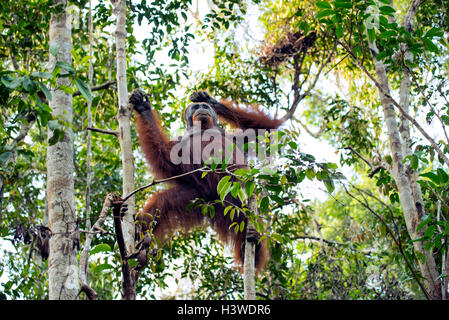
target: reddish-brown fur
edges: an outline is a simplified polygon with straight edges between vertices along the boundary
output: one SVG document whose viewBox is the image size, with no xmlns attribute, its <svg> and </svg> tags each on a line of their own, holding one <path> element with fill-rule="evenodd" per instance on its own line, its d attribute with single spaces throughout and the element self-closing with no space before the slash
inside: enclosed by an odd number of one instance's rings
<svg viewBox="0 0 449 320">
<path fill-rule="evenodd" d="M 138 218 L 144 232 L 152 227 L 153 235 L 163 243 L 176 231 L 187 232 L 195 228 L 209 224 L 217 233 L 220 240 L 225 243 L 233 246 L 236 263 L 243 265 L 242 245 L 245 241 L 246 231 L 235 234 L 234 228 L 230 229 L 231 223 L 245 221 L 246 226 L 247 217 L 241 214 L 231 221 L 229 215 L 225 216 L 223 206 L 215 204 L 215 216 L 211 219 L 209 215 L 204 216 L 199 209 L 194 208 L 187 212 L 186 207 L 193 199 L 200 198 L 207 202 L 218 199 L 217 185 L 223 175 L 215 173 L 209 173 L 203 179 L 201 171 L 188 176 L 170 181 L 170 188 L 154 194 L 148 200 Z M 157 179 L 170 177 L 191 171 L 203 166 L 203 164 L 184 164 L 174 165 L 170 160 L 170 150 L 179 140 L 170 140 L 163 130 L 155 111 L 151 109 L 149 102 L 141 102 L 148 104 L 148 110 L 141 109 L 135 113 L 137 130 L 142 149 L 154 175 Z M 272 119 L 256 108 L 246 110 L 227 102 L 216 103 L 213 108 L 219 117 L 232 125 L 243 129 L 252 128 L 270 129 L 276 128 L 281 124 L 280 120 Z M 262 240 L 256 259 L 256 268 L 259 272 L 268 261 L 268 253 L 266 242 Z M 228 195 L 226 200 L 240 206 L 241 202 Z M 134 104 L 136 109 L 137 100 L 131 96 L 130 102 Z M 202 142 L 202 149 L 210 142 Z M 221 128 L 216 127 L 220 132 L 225 133 Z M 211 115 L 210 124 L 214 126 Z M 150 225 L 153 220 L 156 224 Z"/>
</svg>

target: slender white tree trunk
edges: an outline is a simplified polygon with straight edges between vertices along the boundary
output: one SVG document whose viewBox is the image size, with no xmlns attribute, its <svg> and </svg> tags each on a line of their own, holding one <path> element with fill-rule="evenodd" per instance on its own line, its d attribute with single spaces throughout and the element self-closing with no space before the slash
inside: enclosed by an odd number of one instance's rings
<svg viewBox="0 0 449 320">
<path fill-rule="evenodd" d="M 57 88 L 62 85 L 70 85 L 70 80 L 66 78 L 58 78 L 56 88 L 51 89 L 52 97 L 50 104 L 53 116 L 64 124 L 64 138 L 55 144 L 47 147 L 47 198 L 49 218 L 49 227 L 52 233 L 50 240 L 50 248 L 48 272 L 49 280 L 49 300 L 57 299 L 68 300 L 75 299 L 79 290 L 79 273 L 76 248 L 77 241 L 76 222 L 76 217 L 74 205 L 73 156 L 73 133 L 70 127 L 72 120 L 72 96 Z M 71 65 L 71 18 L 67 11 L 67 0 L 56 0 L 55 5 L 62 5 L 62 11 L 51 14 L 50 29 L 50 47 L 59 48 L 57 58 L 50 54 L 50 65 L 54 67 L 56 61 L 62 61 Z M 48 129 L 48 139 L 54 134 Z"/>
<path fill-rule="evenodd" d="M 117 18 L 115 35 L 116 43 L 117 78 L 118 96 L 118 109 L 117 118 L 119 125 L 118 132 L 118 136 L 120 143 L 122 160 L 123 198 L 134 190 L 134 163 L 132 151 L 131 130 L 130 122 L 132 111 L 131 107 L 128 103 L 127 78 L 126 39 L 126 0 L 111 0 Z M 135 225 L 134 221 L 135 203 L 135 197 L 131 196 L 126 202 L 128 205 L 128 209 L 121 223 L 121 227 L 126 254 L 127 255 L 134 251 L 135 243 Z M 122 271 L 123 286 L 122 291 L 122 298 L 132 300 L 136 299 L 135 292 L 135 287 L 138 276 L 131 270 L 127 261 Z"/>
<path fill-rule="evenodd" d="M 134 163 L 132 151 L 131 134 L 130 122 L 132 110 L 128 103 L 127 77 L 126 40 L 126 0 L 113 0 L 112 2 L 115 7 L 115 13 L 117 17 L 115 36 L 116 40 L 117 79 L 118 95 L 118 111 L 117 118 L 119 125 L 119 132 L 118 136 L 120 143 L 122 155 L 123 185 L 123 197 L 134 190 Z M 128 253 L 132 252 L 134 248 L 134 242 L 135 226 L 133 217 L 135 210 L 135 197 L 133 196 L 126 202 L 128 205 L 128 211 L 123 220 L 122 228 L 125 243 Z"/>
<path fill-rule="evenodd" d="M 255 253 L 256 243 L 245 240 L 244 264 L 243 268 L 244 286 L 244 300 L 256 300 L 255 279 Z M 257 212 L 257 198 L 253 195 L 249 200 L 249 209 L 253 212 Z M 246 227 L 246 229 L 250 228 L 249 223 Z"/>
<path fill-rule="evenodd" d="M 391 96 L 385 65 L 376 59 L 378 52 L 375 43 L 369 43 L 378 82 L 381 87 L 379 91 L 381 103 L 383 108 L 392 159 L 393 160 L 391 173 L 396 183 L 398 189 L 400 201 L 404 216 L 408 232 L 412 240 L 422 237 L 425 229 L 418 231 L 416 229 L 421 220 L 424 208 L 422 198 L 422 193 L 416 181 L 417 174 L 410 167 L 407 163 L 403 163 L 405 156 L 411 154 L 409 124 L 405 118 L 401 118 L 401 127 L 398 126 L 395 110 L 390 97 L 386 96 L 384 92 Z M 421 273 L 424 278 L 424 283 L 430 297 L 434 299 L 441 299 L 441 291 L 437 280 L 438 272 L 434 258 L 431 251 L 425 250 L 423 241 L 415 241 L 414 246 L 415 250 L 420 253 L 426 258 L 424 262 L 420 261 L 420 267 Z M 405 74 L 401 83 L 400 98 L 402 106 L 405 110 L 409 109 L 410 82 L 409 75 Z"/>
</svg>

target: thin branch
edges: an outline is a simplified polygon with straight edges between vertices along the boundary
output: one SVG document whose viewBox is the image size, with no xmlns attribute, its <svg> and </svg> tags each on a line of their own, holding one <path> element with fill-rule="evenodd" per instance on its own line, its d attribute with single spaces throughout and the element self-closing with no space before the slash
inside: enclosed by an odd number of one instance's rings
<svg viewBox="0 0 449 320">
<path fill-rule="evenodd" d="M 89 294 L 92 294 L 92 291 L 95 292 L 89 287 L 87 277 L 87 273 L 89 262 L 89 254 L 92 240 L 96 232 L 93 232 L 97 229 L 101 229 L 101 227 L 104 223 L 109 209 L 112 205 L 114 199 L 114 195 L 110 192 L 105 198 L 101 212 L 98 219 L 87 234 L 86 236 L 85 243 L 84 247 L 80 255 L 80 276 L 82 284 L 81 290 L 85 292 L 88 296 L 90 298 Z"/>
<path fill-rule="evenodd" d="M 282 118 L 283 121 L 287 121 L 292 117 L 295 112 L 300 101 L 310 94 L 311 91 L 315 86 L 318 80 L 323 69 L 330 61 L 337 48 L 337 41 L 336 41 L 333 48 L 331 52 L 325 61 L 323 61 L 316 75 L 314 80 L 307 90 L 302 94 L 300 94 L 300 88 L 298 84 L 299 78 L 299 73 L 297 76 L 296 73 L 299 71 L 295 70 L 295 77 L 293 87 L 295 97 L 290 108 L 287 112 Z"/>
<path fill-rule="evenodd" d="M 423 97 L 430 109 L 435 115 L 439 121 L 441 125 L 443 132 L 447 142 L 449 143 L 449 139 L 448 134 L 446 129 L 446 125 L 439 114 L 439 112 L 434 108 L 430 102 L 428 97 L 425 96 L 424 90 L 418 82 L 418 81 L 415 75 L 411 69 L 405 64 L 405 61 L 401 61 L 405 69 L 406 67 L 406 72 L 408 72 L 412 77 L 413 82 L 418 89 L 420 93 Z"/>
<path fill-rule="evenodd" d="M 427 186 L 434 196 L 438 198 L 438 202 L 439 200 L 449 212 L 449 206 L 441 197 L 431 186 L 426 180 L 421 180 L 425 182 Z"/>
<path fill-rule="evenodd" d="M 406 112 L 399 103 L 394 100 L 392 96 L 382 88 L 382 87 L 374 77 L 360 62 L 353 52 L 344 44 L 340 40 L 338 42 L 345 50 L 349 52 L 356 63 L 362 70 L 371 80 L 382 94 L 387 98 L 389 102 L 399 110 L 401 114 L 415 126 L 418 130 L 428 141 L 432 147 L 438 154 L 449 167 L 449 160 L 442 150 L 438 146 L 434 139 L 427 133 L 417 121 Z"/>
<path fill-rule="evenodd" d="M 131 197 L 138 192 L 160 183 L 167 182 L 173 180 L 190 175 L 197 172 L 213 172 L 210 168 L 209 171 L 207 166 L 203 167 L 199 168 L 182 174 L 163 179 L 158 180 L 154 180 L 150 183 L 139 188 L 133 191 L 127 195 L 123 198 L 123 201 L 125 201 Z"/>
<path fill-rule="evenodd" d="M 311 136 L 314 138 L 318 139 L 322 134 L 327 125 L 328 121 L 325 119 L 324 118 L 320 127 L 316 133 L 312 132 L 307 126 L 307 125 L 302 122 L 302 121 L 294 117 L 292 117 L 293 120 L 299 123 L 304 130 Z"/>
<path fill-rule="evenodd" d="M 352 194 L 349 191 L 343 183 L 342 185 L 348 195 L 359 203 L 365 208 L 378 218 L 385 227 L 387 231 L 390 235 L 395 243 L 398 247 L 400 252 L 403 257 L 406 264 L 408 268 L 411 272 L 415 280 L 427 299 L 431 300 L 431 297 L 421 282 L 419 277 L 414 269 L 412 265 L 403 251 L 402 245 L 400 240 L 398 240 L 391 229 L 382 217 L 370 207 L 365 197 L 363 202 Z"/>
<path fill-rule="evenodd" d="M 300 239 L 307 240 L 312 240 L 326 243 L 332 245 L 346 245 L 349 243 L 344 243 L 332 241 L 314 236 L 306 235 L 300 235 L 292 237 L 289 239 L 296 240 L 302 240 Z"/>
<path fill-rule="evenodd" d="M 109 81 L 102 84 L 95 86 L 91 88 L 91 92 L 96 91 L 107 89 L 113 85 L 116 84 L 116 81 Z M 75 91 L 73 94 L 73 96 L 77 96 L 81 95 L 81 92 L 79 91 Z"/>
<path fill-rule="evenodd" d="M 345 147 L 342 149 L 349 150 L 353 153 L 359 158 L 362 160 L 372 169 L 374 168 L 373 164 L 366 159 L 359 153 L 350 146 L 346 146 L 348 147 Z"/>
<path fill-rule="evenodd" d="M 118 137 L 119 132 L 117 131 L 107 130 L 96 128 L 88 127 L 85 129 L 95 132 L 97 132 L 110 135 L 114 135 L 114 136 Z"/>
</svg>

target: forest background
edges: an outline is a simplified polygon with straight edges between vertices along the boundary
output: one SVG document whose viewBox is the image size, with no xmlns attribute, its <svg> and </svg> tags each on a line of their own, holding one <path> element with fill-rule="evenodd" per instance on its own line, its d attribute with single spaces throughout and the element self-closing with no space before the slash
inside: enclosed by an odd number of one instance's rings
<svg viewBox="0 0 449 320">
<path fill-rule="evenodd" d="M 259 104 L 263 110 L 286 121 L 279 138 L 281 152 L 269 174 L 259 169 L 257 161 L 245 175 L 246 183 L 229 185 L 221 191 L 235 196 L 256 194 L 260 220 L 250 219 L 268 241 L 271 255 L 267 268 L 256 280 L 257 299 L 448 299 L 449 254 L 448 148 L 449 2 L 442 0 L 374 0 L 216 1 L 208 0 L 102 1 L 1 1 L 0 10 L 0 249 L 0 299 L 88 299 L 93 291 L 101 299 L 122 299 L 126 277 L 107 194 L 125 194 L 153 180 L 140 150 L 127 97 L 135 87 L 150 93 L 152 105 L 160 113 L 163 125 L 173 138 L 183 133 L 182 113 L 192 92 L 203 89 L 218 97 L 235 100 L 242 104 Z M 155 256 L 149 257 L 147 267 L 141 272 L 133 290 L 137 299 L 243 299 L 243 278 L 233 264 L 232 254 L 218 242 L 211 229 L 193 231 L 188 237 L 177 235 Z M 129 199 L 130 215 L 123 220 L 124 241 L 134 247 L 132 216 L 162 184 L 156 184 Z M 48 255 L 61 258 L 50 266 Z M 59 174 L 67 179 L 63 184 L 55 182 Z M 128 141 L 116 132 L 129 131 Z M 204 214 L 213 214 L 206 204 Z M 94 224 L 103 218 L 101 229 Z M 136 266 L 129 260 L 128 269 Z"/>
</svg>

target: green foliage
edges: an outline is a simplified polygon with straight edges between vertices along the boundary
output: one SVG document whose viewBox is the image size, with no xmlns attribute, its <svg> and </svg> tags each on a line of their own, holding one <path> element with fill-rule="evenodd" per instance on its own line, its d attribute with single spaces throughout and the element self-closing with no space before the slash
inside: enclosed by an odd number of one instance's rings
<svg viewBox="0 0 449 320">
<path fill-rule="evenodd" d="M 316 84 L 300 103 L 294 119 L 284 126 L 271 147 L 280 147 L 280 156 L 270 165 L 254 161 L 249 169 L 240 169 L 222 178 L 217 187 L 219 199 L 212 201 L 198 200 L 189 204 L 212 218 L 216 217 L 215 204 L 225 204 L 224 214 L 232 220 L 239 214 L 245 213 L 269 245 L 271 257 L 268 267 L 257 280 L 257 292 L 267 299 L 396 299 L 421 298 L 415 278 L 405 261 L 411 261 L 413 268 L 420 257 L 414 250 L 402 215 L 397 187 L 388 169 L 393 160 L 386 150 L 387 140 L 382 133 L 384 123 L 375 87 L 366 80 L 354 59 L 360 60 L 369 72 L 374 72 L 367 43 L 375 41 L 379 51 L 376 59 L 387 64 L 393 91 L 398 88 L 405 69 L 413 75 L 411 113 L 433 125 L 449 125 L 447 74 L 449 3 L 443 0 L 426 1 L 419 9 L 413 31 L 399 25 L 409 3 L 395 0 L 393 9 L 388 1 L 337 0 L 333 1 L 297 0 L 288 2 L 270 1 L 215 1 L 210 11 L 196 20 L 190 15 L 191 1 L 162 0 L 131 3 L 127 23 L 128 91 L 140 86 L 150 94 L 153 107 L 160 113 L 163 125 L 173 136 L 190 91 L 205 88 L 213 95 L 238 101 L 244 104 L 259 104 L 264 111 L 281 117 L 294 100 L 295 56 L 274 67 L 261 63 L 260 36 L 271 47 L 279 45 L 288 33 L 317 34 L 317 39 L 304 57 L 298 83 L 303 88 L 309 87 L 336 39 L 340 42 Z M 30 240 L 38 225 L 45 224 L 46 147 L 64 138 L 65 122 L 52 115 L 49 105 L 57 78 L 66 76 L 72 84 L 58 88 L 69 94 L 80 92 L 73 98 L 74 118 L 72 127 L 75 156 L 75 200 L 81 230 L 86 228 L 85 206 L 87 101 L 91 102 L 94 127 L 116 130 L 116 88 L 90 92 L 87 76 L 89 61 L 93 63 L 93 87 L 115 79 L 113 16 L 110 2 L 99 0 L 93 10 L 94 40 L 92 58 L 88 51 L 87 1 L 72 1 L 73 27 L 72 65 L 58 62 L 51 73 L 43 63 L 59 53 L 60 48 L 48 46 L 49 15 L 60 7 L 51 7 L 52 1 L 11 1 L 0 9 L 0 122 L 1 240 L 12 248 L 1 255 L 2 292 L 10 299 L 45 299 L 47 295 L 46 261 L 40 261 L 34 242 L 18 242 L 17 231 L 24 227 Z M 208 230 L 193 230 L 188 236 L 179 233 L 152 258 L 140 278 L 137 289 L 139 298 L 241 299 L 243 294 L 242 278 L 232 265 L 232 257 Z M 448 251 L 448 171 L 433 149 L 415 138 L 412 154 L 406 156 L 402 164 L 419 173 L 418 181 L 423 191 L 424 215 L 417 227 L 426 248 L 434 253 L 437 264 L 441 267 L 443 253 Z M 92 133 L 91 163 L 93 180 L 90 195 L 92 221 L 98 218 L 106 193 L 121 190 L 119 145 L 114 136 Z M 109 233 L 96 237 L 90 252 L 89 281 L 102 300 L 119 298 L 120 263 L 111 220 L 102 227 Z M 305 153 L 303 146 L 305 132 L 296 128 L 297 119 L 305 126 L 320 127 L 319 138 L 328 141 L 340 154 L 340 164 L 323 159 L 321 149 Z M 209 41 L 214 45 L 215 60 L 208 70 L 192 74 L 190 56 L 193 42 Z M 133 130 L 132 141 L 135 151 L 136 185 L 144 185 L 150 177 Z M 402 45 L 408 45 L 413 55 L 413 63 L 394 56 Z M 136 194 L 136 208 L 142 208 L 147 198 L 160 187 Z M 305 193 L 311 188 L 325 192 L 326 199 L 310 199 Z M 34 116 L 35 120 L 25 139 L 16 142 L 17 136 Z M 252 33 L 253 20 L 247 13 L 257 13 L 262 29 Z M 250 196 L 257 197 L 257 216 L 247 208 Z M 136 34 L 137 26 L 145 26 L 145 35 L 140 44 Z M 242 207 L 226 204 L 227 196 L 244 202 Z M 218 172 L 228 166 L 213 161 L 210 168 Z M 230 225 L 235 233 L 244 231 L 245 223 Z M 449 154 L 447 136 L 437 142 Z M 168 293 L 169 284 L 179 284 L 180 292 Z M 361 157 L 381 167 L 376 171 L 362 161 Z M 341 43 L 352 49 L 354 56 L 348 56 Z M 47 142 L 47 130 L 53 133 Z M 351 177 L 341 174 L 350 170 Z"/>
</svg>

